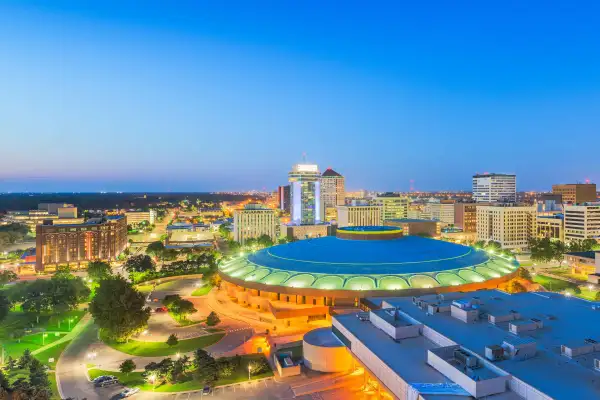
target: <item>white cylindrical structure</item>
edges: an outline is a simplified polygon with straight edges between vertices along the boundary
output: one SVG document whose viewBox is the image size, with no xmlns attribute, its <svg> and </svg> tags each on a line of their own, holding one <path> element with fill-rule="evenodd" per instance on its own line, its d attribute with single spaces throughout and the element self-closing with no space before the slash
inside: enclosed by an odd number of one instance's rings
<svg viewBox="0 0 600 400">
<path fill-rule="evenodd" d="M 303 338 L 303 354 L 305 366 L 315 371 L 324 372 L 344 372 L 350 370 L 353 364 L 352 356 L 346 347 L 332 332 L 331 328 L 326 327 L 313 330 L 305 334 Z"/>
</svg>

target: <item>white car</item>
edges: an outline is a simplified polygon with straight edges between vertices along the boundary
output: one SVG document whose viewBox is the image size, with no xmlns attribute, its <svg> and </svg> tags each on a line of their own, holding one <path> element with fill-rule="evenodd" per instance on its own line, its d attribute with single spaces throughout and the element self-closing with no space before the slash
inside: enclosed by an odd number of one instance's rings
<svg viewBox="0 0 600 400">
<path fill-rule="evenodd" d="M 140 391 L 140 389 L 138 388 L 126 388 L 114 397 L 117 399 L 121 399 L 126 398 L 132 396 Z"/>
</svg>

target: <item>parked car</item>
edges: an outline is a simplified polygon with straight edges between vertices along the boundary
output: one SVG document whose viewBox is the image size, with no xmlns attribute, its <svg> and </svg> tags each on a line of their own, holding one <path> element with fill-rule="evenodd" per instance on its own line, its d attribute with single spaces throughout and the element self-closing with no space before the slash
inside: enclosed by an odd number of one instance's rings
<svg viewBox="0 0 600 400">
<path fill-rule="evenodd" d="M 116 377 L 115 376 L 107 375 L 101 375 L 103 376 L 96 377 L 92 382 L 96 384 L 106 380 L 112 379 L 116 379 Z"/>
<path fill-rule="evenodd" d="M 161 307 L 157 307 L 155 310 L 155 312 L 166 312 L 168 311 L 167 307 L 163 307 L 165 306 Z"/>
<path fill-rule="evenodd" d="M 203 389 L 202 393 L 203 395 L 210 394 L 212 392 L 212 388 L 209 386 L 205 386 Z"/>
<path fill-rule="evenodd" d="M 110 378 L 95 383 L 95 386 L 100 387 L 102 387 L 114 385 L 119 383 L 119 381 L 117 378 L 113 377 L 108 377 Z"/>
<path fill-rule="evenodd" d="M 130 397 L 139 392 L 141 390 L 138 388 L 123 388 L 125 389 L 112 397 L 113 400 L 123 399 L 129 397 Z"/>
</svg>

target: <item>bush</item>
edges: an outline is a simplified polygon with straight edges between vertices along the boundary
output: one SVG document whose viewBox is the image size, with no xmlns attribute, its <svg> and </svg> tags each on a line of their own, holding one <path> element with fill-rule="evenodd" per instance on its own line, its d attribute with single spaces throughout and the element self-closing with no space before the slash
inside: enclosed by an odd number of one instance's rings
<svg viewBox="0 0 600 400">
<path fill-rule="evenodd" d="M 210 326 L 214 326 L 220 323 L 221 322 L 220 319 L 217 314 L 213 311 L 208 315 L 206 322 L 207 325 Z"/>
</svg>

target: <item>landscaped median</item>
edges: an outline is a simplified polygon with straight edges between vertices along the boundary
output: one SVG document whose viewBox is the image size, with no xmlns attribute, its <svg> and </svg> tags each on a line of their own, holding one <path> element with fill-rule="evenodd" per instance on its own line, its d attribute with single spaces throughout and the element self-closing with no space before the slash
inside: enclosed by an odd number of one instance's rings
<svg viewBox="0 0 600 400">
<path fill-rule="evenodd" d="M 155 342 L 135 340 L 130 340 L 124 343 L 119 343 L 103 338 L 102 338 L 105 343 L 116 350 L 130 355 L 147 357 L 166 356 L 176 355 L 178 353 L 182 354 L 190 352 L 200 348 L 204 348 L 212 345 L 216 343 L 224 337 L 226 333 L 216 333 L 210 335 L 202 336 L 191 339 L 181 340 L 174 346 L 169 346 L 164 342 Z"/>
<path fill-rule="evenodd" d="M 191 373 L 186 376 L 183 381 L 172 384 L 167 383 L 160 385 L 154 386 L 145 379 L 142 372 L 132 372 L 127 374 L 116 371 L 109 371 L 92 368 L 87 371 L 92 380 L 98 376 L 107 375 L 112 375 L 116 376 L 121 384 L 130 387 L 138 387 L 143 391 L 168 392 L 179 392 L 201 390 L 206 385 L 201 381 L 195 378 Z M 225 377 L 221 377 L 215 382 L 214 386 L 221 386 L 248 381 L 248 367 L 249 363 L 254 361 L 263 360 L 265 356 L 261 354 L 254 354 L 241 356 L 241 363 L 232 372 L 230 376 Z M 270 370 L 259 374 L 251 375 L 251 380 L 261 379 L 273 376 L 273 372 Z"/>
</svg>

